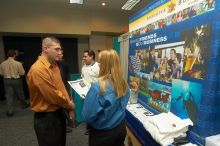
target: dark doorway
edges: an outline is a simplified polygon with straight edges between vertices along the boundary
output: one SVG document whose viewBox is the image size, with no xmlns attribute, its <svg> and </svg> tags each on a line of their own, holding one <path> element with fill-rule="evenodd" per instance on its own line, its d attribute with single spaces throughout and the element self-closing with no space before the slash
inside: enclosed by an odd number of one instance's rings
<svg viewBox="0 0 220 146">
<path fill-rule="evenodd" d="M 26 72 L 27 73 L 31 66 L 37 59 L 41 52 L 41 42 L 42 38 L 41 37 L 37 37 L 9 36 L 3 36 L 3 41 L 5 52 L 6 54 L 9 49 L 15 49 L 19 52 L 17 60 L 23 62 L 23 65 Z M 68 64 L 70 72 L 70 74 L 79 72 L 78 63 L 78 48 L 77 44 L 78 42 L 77 38 L 72 38 L 58 37 L 58 38 L 61 42 L 61 44 L 64 48 L 64 56 L 65 60 Z M 29 98 L 29 94 L 26 82 L 25 77 L 23 77 L 24 89 L 26 98 Z"/>
<path fill-rule="evenodd" d="M 61 42 L 61 44 L 64 49 L 64 58 L 65 60 L 68 64 L 70 71 L 71 74 L 74 74 L 79 73 L 78 62 L 78 39 L 74 38 L 59 38 L 59 39 Z"/>
</svg>

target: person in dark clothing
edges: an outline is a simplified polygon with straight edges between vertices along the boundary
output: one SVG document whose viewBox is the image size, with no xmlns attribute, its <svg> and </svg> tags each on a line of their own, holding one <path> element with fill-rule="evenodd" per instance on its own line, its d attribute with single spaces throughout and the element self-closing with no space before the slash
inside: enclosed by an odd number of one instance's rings
<svg viewBox="0 0 220 146">
<path fill-rule="evenodd" d="M 69 87 L 67 81 L 71 80 L 70 79 L 70 72 L 68 64 L 64 59 L 63 56 L 63 50 L 60 56 L 60 59 L 61 60 L 57 61 L 58 68 L 59 67 L 62 79 L 63 82 L 67 90 L 68 92 L 69 90 L 68 89 Z"/>
<path fill-rule="evenodd" d="M 59 57 L 61 58 L 57 61 L 58 68 L 59 67 L 62 79 L 63 82 L 68 92 L 69 92 L 68 81 L 70 78 L 69 79 L 70 74 L 68 65 L 66 61 L 64 60 L 63 55 L 63 49 Z M 66 127 L 66 132 L 72 132 L 73 124 L 73 117 L 70 117 L 68 113 L 64 108 L 63 111 L 63 112 L 66 117 L 67 120 L 65 121 L 67 122 Z"/>
</svg>

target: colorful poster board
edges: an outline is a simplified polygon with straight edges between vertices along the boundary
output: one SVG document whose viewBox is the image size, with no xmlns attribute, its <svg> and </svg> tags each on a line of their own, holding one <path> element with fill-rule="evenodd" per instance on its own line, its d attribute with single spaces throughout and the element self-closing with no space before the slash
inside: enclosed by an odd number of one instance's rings
<svg viewBox="0 0 220 146">
<path fill-rule="evenodd" d="M 130 40 L 128 61 L 129 59 L 129 76 L 134 76 L 140 79 L 139 92 L 139 99 L 145 104 L 160 112 L 170 111 L 182 118 L 189 118 L 193 121 L 194 125 L 190 130 L 197 137 L 203 139 L 204 137 L 220 133 L 220 116 L 216 116 L 216 114 L 220 115 L 220 90 L 219 83 L 220 79 L 219 74 L 220 40 L 220 1 L 214 0 L 156 0 L 151 3 L 130 17 L 129 24 Z"/>
</svg>

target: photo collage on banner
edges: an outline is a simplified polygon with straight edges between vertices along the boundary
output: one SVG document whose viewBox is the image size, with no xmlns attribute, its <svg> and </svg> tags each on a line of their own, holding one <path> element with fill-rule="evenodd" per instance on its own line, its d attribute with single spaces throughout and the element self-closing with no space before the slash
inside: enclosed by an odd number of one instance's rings
<svg viewBox="0 0 220 146">
<path fill-rule="evenodd" d="M 212 22 L 206 20 L 208 15 L 215 10 L 215 0 L 161 0 L 153 2 L 129 18 L 130 43 L 129 46 L 128 66 L 129 76 L 139 78 L 139 95 L 143 103 L 155 109 L 160 112 L 166 112 L 170 111 L 181 118 L 190 118 L 196 127 L 197 124 L 201 99 L 202 87 L 202 81 L 206 79 L 208 75 L 208 67 L 211 51 L 212 29 Z M 199 23 L 195 21 L 199 17 Z"/>
<path fill-rule="evenodd" d="M 198 121 L 197 123 L 199 113 L 199 109 L 201 97 L 201 84 L 197 83 L 180 80 L 175 80 L 172 82 L 176 85 L 172 87 L 172 90 L 176 92 L 172 92 L 172 102 L 171 104 L 173 108 L 172 108 L 171 112 L 172 112 L 181 118 L 185 119 L 186 118 L 190 118 L 195 126 L 196 124 L 197 126 Z"/>
<path fill-rule="evenodd" d="M 169 0 L 161 0 L 158 3 L 168 2 L 165 5 L 165 7 L 159 8 L 157 8 L 156 12 L 149 12 L 149 15 L 142 16 L 144 17 L 142 18 L 146 18 L 147 22 L 143 23 L 144 26 L 140 27 L 135 27 L 130 28 L 130 34 L 131 32 L 130 38 L 134 37 L 138 35 L 144 34 L 148 32 L 166 27 L 189 19 L 193 17 L 195 17 L 210 11 L 214 10 L 215 6 L 215 0 L 171 0 L 167 2 Z"/>
<path fill-rule="evenodd" d="M 211 25 L 209 24 L 205 24 L 182 32 L 181 35 L 181 41 L 182 39 L 185 43 L 183 62 L 184 66 L 183 71 L 183 76 L 185 76 L 199 79 L 203 79 L 207 77 L 208 61 L 208 60 L 210 56 L 210 52 L 211 48 L 210 49 L 211 43 Z"/>
</svg>

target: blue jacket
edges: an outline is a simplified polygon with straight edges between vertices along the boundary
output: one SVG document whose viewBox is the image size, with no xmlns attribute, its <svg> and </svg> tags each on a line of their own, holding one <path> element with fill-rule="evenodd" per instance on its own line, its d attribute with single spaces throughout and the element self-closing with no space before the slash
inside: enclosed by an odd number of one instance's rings
<svg viewBox="0 0 220 146">
<path fill-rule="evenodd" d="M 125 111 L 130 95 L 129 87 L 128 89 L 125 96 L 121 97 L 122 98 L 117 99 L 116 95 L 115 95 L 113 87 L 109 85 L 107 85 L 106 91 L 101 97 L 100 92 L 100 86 L 98 82 L 97 82 L 92 85 L 85 98 L 82 113 L 82 119 L 92 127 L 96 129 L 105 130 L 111 129 L 117 126 L 124 120 L 125 116 Z"/>
</svg>

